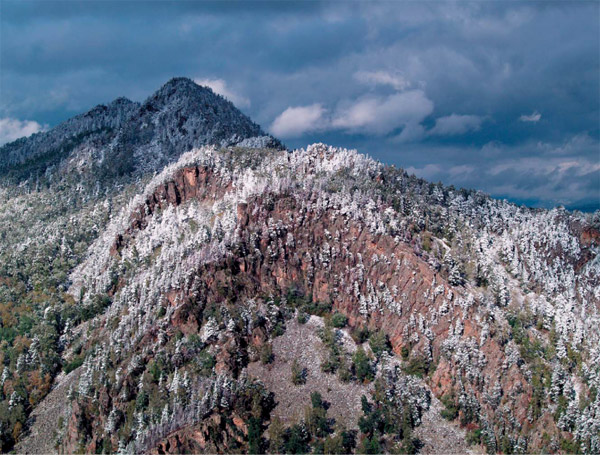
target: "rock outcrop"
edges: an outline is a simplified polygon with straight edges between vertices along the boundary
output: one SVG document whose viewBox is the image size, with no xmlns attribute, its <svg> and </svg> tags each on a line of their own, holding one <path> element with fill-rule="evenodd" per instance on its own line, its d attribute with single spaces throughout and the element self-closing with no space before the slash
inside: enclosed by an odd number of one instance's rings
<svg viewBox="0 0 600 455">
<path fill-rule="evenodd" d="M 484 291 L 453 276 L 451 267 L 441 266 L 434 254 L 424 251 L 418 237 L 405 230 L 401 235 L 390 230 L 371 226 L 354 213 L 345 212 L 321 192 L 309 189 L 300 194 L 284 190 L 264 190 L 240 199 L 239 181 L 222 171 L 223 167 L 203 164 L 176 169 L 149 191 L 144 200 L 132 209 L 110 248 L 112 261 L 127 261 L 135 245 L 141 245 L 145 231 L 152 229 L 168 214 L 175 216 L 191 204 L 221 217 L 229 212 L 228 230 L 218 249 L 202 246 L 201 260 L 187 262 L 183 283 L 163 294 L 168 320 L 166 324 L 147 319 L 145 332 L 137 332 L 138 343 L 131 346 L 144 363 L 150 362 L 162 343 L 159 332 L 164 331 L 167 341 L 179 333 L 187 338 L 200 335 L 207 343 L 215 343 L 215 372 L 236 378 L 243 374 L 256 332 L 226 328 L 226 333 L 207 332 L 216 307 L 223 314 L 242 310 L 243 302 L 259 299 L 267 303 L 266 295 L 282 298 L 291 290 L 316 302 L 331 302 L 334 310 L 346 316 L 351 328 L 386 331 L 396 356 L 408 357 L 414 368 L 425 374 L 427 384 L 438 398 L 456 397 L 459 420 L 493 451 L 502 443 L 535 451 L 545 447 L 547 441 L 533 436 L 542 433 L 560 435 L 562 430 L 535 407 L 539 391 L 531 380 L 531 368 L 542 367 L 524 362 L 527 351 L 510 339 L 513 328 L 507 321 L 501 306 L 491 301 Z M 183 449 L 207 450 L 202 424 L 184 424 L 152 450 L 173 453 Z M 596 231 L 588 226 L 580 230 L 583 249 L 595 245 Z M 368 178 L 373 188 L 386 188 L 388 176 L 374 171 Z M 393 206 L 380 199 L 376 209 L 381 213 L 393 213 Z M 211 214 L 213 238 L 220 239 L 220 225 Z M 510 291 L 515 302 L 527 299 L 517 286 Z M 109 292 L 114 295 L 127 293 L 119 280 Z M 549 331 L 541 326 L 537 331 L 528 333 L 526 337 L 547 336 Z M 227 430 L 219 426 L 219 440 L 232 440 Z M 233 450 L 228 444 L 210 446 L 210 450 Z M 576 259 L 582 268 L 590 264 L 581 253 Z M 332 159 L 320 151 L 313 159 Z M 113 394 L 114 406 L 120 406 L 118 397 Z M 98 339 L 107 338 L 100 329 Z M 445 246 L 438 240 L 437 248 Z"/>
</svg>

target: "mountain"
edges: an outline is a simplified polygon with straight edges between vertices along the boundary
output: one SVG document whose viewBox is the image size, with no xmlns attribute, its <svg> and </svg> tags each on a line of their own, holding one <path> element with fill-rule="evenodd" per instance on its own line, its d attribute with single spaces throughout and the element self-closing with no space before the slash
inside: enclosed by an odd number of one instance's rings
<svg viewBox="0 0 600 455">
<path fill-rule="evenodd" d="M 0 411 L 3 450 L 25 452 L 264 453 L 398 453 L 529 452 L 596 453 L 600 450 L 600 216 L 520 207 L 476 192 L 429 183 L 353 151 L 317 144 L 289 152 L 220 97 L 186 79 L 173 79 L 141 105 L 121 100 L 119 109 L 110 104 L 84 127 L 80 116 L 56 128 L 88 134 L 69 151 L 62 144 L 69 139 L 55 130 L 7 145 L 1 155 L 10 154 L 0 193 L 0 308 L 3 366 Z M 43 150 L 62 150 L 46 171 L 15 177 L 18 165 L 46 166 L 45 155 L 27 141 L 55 143 Z M 130 163 L 117 171 L 91 174 L 90 169 L 116 168 L 124 156 Z"/>
<path fill-rule="evenodd" d="M 28 180 L 47 181 L 53 178 L 55 168 L 59 167 L 58 174 L 61 178 L 70 171 L 83 180 L 100 178 L 103 182 L 119 177 L 155 172 L 175 160 L 183 153 L 195 147 L 211 144 L 222 146 L 244 145 L 270 147 L 282 147 L 279 142 L 266 134 L 254 123 L 231 103 L 207 87 L 200 86 L 186 78 L 173 78 L 140 105 L 125 98 L 119 98 L 108 105 L 99 105 L 84 114 L 75 117 L 44 133 L 38 133 L 3 146 L 0 150 L 0 169 L 4 174 L 2 178 L 14 184 Z"/>
</svg>

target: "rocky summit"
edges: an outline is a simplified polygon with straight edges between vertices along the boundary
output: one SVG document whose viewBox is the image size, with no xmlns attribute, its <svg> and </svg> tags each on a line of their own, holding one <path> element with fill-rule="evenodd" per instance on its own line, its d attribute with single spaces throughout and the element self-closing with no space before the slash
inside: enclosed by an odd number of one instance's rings
<svg viewBox="0 0 600 455">
<path fill-rule="evenodd" d="M 24 453 L 484 453 L 600 453 L 600 214 L 523 208 L 478 192 L 430 183 L 354 151 L 316 144 L 291 152 L 222 97 L 186 78 L 172 79 L 141 104 L 121 98 L 76 117 L 47 132 L 21 139 L 0 148 L 0 323 L 1 351 L 0 426 L 2 451 Z"/>
</svg>

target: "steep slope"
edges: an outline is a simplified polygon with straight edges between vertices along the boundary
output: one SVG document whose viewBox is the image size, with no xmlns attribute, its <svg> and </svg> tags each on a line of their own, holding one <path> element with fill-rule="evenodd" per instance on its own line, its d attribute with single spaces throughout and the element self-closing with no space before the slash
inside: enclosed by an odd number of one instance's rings
<svg viewBox="0 0 600 455">
<path fill-rule="evenodd" d="M 409 375 L 419 375 L 447 407 L 445 416 L 458 419 L 469 432 L 469 439 L 493 452 L 566 451 L 596 452 L 599 447 L 599 290 L 598 232 L 588 219 L 559 210 L 543 211 L 521 208 L 477 194 L 428 184 L 353 152 L 317 145 L 294 152 L 207 148 L 187 154 L 151 182 L 110 225 L 89 251 L 89 258 L 75 271 L 70 292 L 84 308 L 106 300 L 109 310 L 95 319 L 86 335 L 67 341 L 85 355 L 81 380 L 66 415 L 61 443 L 67 451 L 83 440 L 86 448 L 127 446 L 135 451 L 159 450 L 249 450 L 249 437 L 234 437 L 253 422 L 258 436 L 272 423 L 268 393 L 248 377 L 247 363 L 280 332 L 296 311 L 328 315 L 332 310 L 346 317 L 355 337 L 384 330 L 395 358 L 380 349 L 370 361 L 377 374 L 371 401 L 390 421 L 377 432 L 363 422 L 359 442 L 391 450 L 396 443 L 412 448 L 411 430 L 428 407 L 427 393 Z M 322 368 L 347 380 L 362 380 L 353 358 L 330 336 L 323 334 L 333 356 Z M 325 444 L 306 416 L 306 444 Z M 260 408 L 247 407 L 248 392 L 262 399 Z M 175 431 L 178 436 L 175 447 L 161 442 Z M 286 445 L 297 431 L 293 426 L 283 433 Z M 364 410 L 367 421 L 373 417 L 368 407 Z M 390 405 L 401 414 L 389 414 Z M 227 418 L 239 424 L 228 427 Z"/>
<path fill-rule="evenodd" d="M 213 144 L 224 146 L 237 144 L 248 138 L 261 138 L 263 148 L 270 143 L 277 144 L 276 140 L 267 137 L 260 127 L 239 111 L 232 103 L 213 93 L 210 88 L 200 86 L 186 78 L 176 78 L 171 80 L 142 104 L 139 114 L 127 135 L 135 141 L 146 136 L 155 136 L 154 142 L 149 142 L 152 147 L 158 146 L 158 155 L 152 158 L 161 160 L 161 155 L 178 156 L 183 152 L 202 145 Z M 147 160 L 156 150 L 146 150 L 139 152 L 139 158 Z"/>
<path fill-rule="evenodd" d="M 13 172 L 21 171 L 26 178 L 25 170 L 29 168 L 43 171 L 42 165 L 48 166 L 56 162 L 65 156 L 72 147 L 73 140 L 96 134 L 103 131 L 118 129 L 132 117 L 139 109 L 139 104 L 124 98 L 118 98 L 107 106 L 99 105 L 87 112 L 68 120 L 49 131 L 35 134 L 29 137 L 19 139 L 0 148 L 0 169 L 6 173 L 8 169 L 13 168 Z"/>
<path fill-rule="evenodd" d="M 143 103 L 136 115 L 117 137 L 114 147 L 114 157 L 110 158 L 111 165 L 115 165 L 115 159 L 126 160 L 118 172 L 128 172 L 132 170 L 146 172 L 158 170 L 177 159 L 181 154 L 199 146 L 213 144 L 224 146 L 239 144 L 243 145 L 251 143 L 263 147 L 280 146 L 279 142 L 267 135 L 254 123 L 230 102 L 212 92 L 210 88 L 200 86 L 186 78 L 176 78 L 171 80 Z"/>
<path fill-rule="evenodd" d="M 0 357 L 4 364 L 0 408 L 1 445 L 4 451 L 10 449 L 26 425 L 27 417 L 49 390 L 56 375 L 64 365 L 60 355 L 65 347 L 59 338 L 72 325 L 89 318 L 102 309 L 101 305 L 93 311 L 82 311 L 65 292 L 69 285 L 69 273 L 85 257 L 87 247 L 101 233 L 114 211 L 118 211 L 134 195 L 142 190 L 154 173 L 192 147 L 206 144 L 259 146 L 272 145 L 281 147 L 279 142 L 263 133 L 260 128 L 223 98 L 187 79 L 178 78 L 170 81 L 141 105 L 122 98 L 107 105 L 101 105 L 48 131 L 15 141 L 0 148 L 0 341 Z"/>
</svg>

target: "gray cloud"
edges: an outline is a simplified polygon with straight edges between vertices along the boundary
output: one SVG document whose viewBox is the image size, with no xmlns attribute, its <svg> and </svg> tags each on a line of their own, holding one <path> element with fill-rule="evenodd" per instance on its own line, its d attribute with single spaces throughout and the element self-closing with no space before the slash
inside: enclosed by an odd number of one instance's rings
<svg viewBox="0 0 600 455">
<path fill-rule="evenodd" d="M 0 117 L 31 120 L 52 125 L 86 109 L 122 95 L 140 101 L 175 74 L 222 82 L 222 92 L 255 120 L 291 136 L 285 142 L 295 148 L 315 139 L 356 148 L 384 161 L 419 170 L 428 168 L 433 178 L 454 184 L 479 187 L 496 195 L 533 204 L 551 205 L 564 200 L 599 201 L 597 173 L 579 175 L 578 167 L 560 164 L 572 160 L 592 166 L 600 161 L 597 148 L 600 137 L 600 45 L 599 4 L 595 2 L 187 2 L 49 1 L 3 2 L 0 23 L 1 96 Z M 528 180 L 518 166 L 546 162 L 560 178 L 550 185 L 545 173 Z M 516 167 L 490 176 L 487 170 L 509 163 Z M 322 110 L 296 111 L 287 109 L 318 105 Z M 299 126 L 293 131 L 292 114 L 297 115 Z"/>
<path fill-rule="evenodd" d="M 531 122 L 535 123 L 539 121 L 541 119 L 541 115 L 539 112 L 535 111 L 532 114 L 528 115 L 522 114 L 519 118 L 520 121 L 525 122 Z"/>
<path fill-rule="evenodd" d="M 445 148 L 446 159 L 437 155 L 436 157 L 442 164 L 430 163 L 420 166 L 410 166 L 407 171 L 421 177 L 436 181 L 440 179 L 460 187 L 477 188 L 500 197 L 528 203 L 536 200 L 536 205 L 551 207 L 557 204 L 574 207 L 591 207 L 600 208 L 600 162 L 598 155 L 600 148 L 600 142 L 586 135 L 578 135 L 561 144 L 539 143 L 528 143 L 517 146 L 509 146 L 499 143 L 489 143 L 478 149 L 468 149 L 473 158 L 469 164 L 455 164 L 454 154 L 459 154 L 463 151 L 452 148 Z"/>
<path fill-rule="evenodd" d="M 458 135 L 466 133 L 470 131 L 475 131 L 479 130 L 483 121 L 482 117 L 475 115 L 460 115 L 452 113 L 454 114 L 436 119 L 435 126 L 428 133 L 432 135 Z"/>
<path fill-rule="evenodd" d="M 216 93 L 221 95 L 233 103 L 240 108 L 245 108 L 249 107 L 251 103 L 249 99 L 246 97 L 228 87 L 227 82 L 222 79 L 202 78 L 197 78 L 193 81 L 200 85 L 209 87 Z"/>
<path fill-rule="evenodd" d="M 314 132 L 323 129 L 329 121 L 324 118 L 326 111 L 319 103 L 307 106 L 289 107 L 276 118 L 270 128 L 270 130 L 273 134 L 282 138 L 298 137 L 308 132 Z"/>
<path fill-rule="evenodd" d="M 376 85 L 388 85 L 399 91 L 405 90 L 411 86 L 410 81 L 406 80 L 401 74 L 392 74 L 386 71 L 380 70 L 378 71 L 359 71 L 354 74 L 355 79 L 363 83 L 375 86 Z"/>
<path fill-rule="evenodd" d="M 9 118 L 0 118 L 0 145 L 13 141 L 22 137 L 26 137 L 38 132 L 45 131 L 48 127 L 48 125 L 41 125 L 35 121 L 26 120 L 22 121 L 17 119 Z"/>
</svg>

